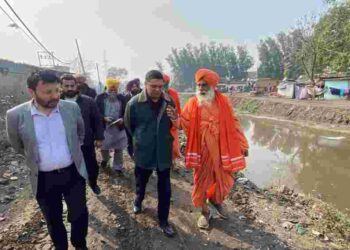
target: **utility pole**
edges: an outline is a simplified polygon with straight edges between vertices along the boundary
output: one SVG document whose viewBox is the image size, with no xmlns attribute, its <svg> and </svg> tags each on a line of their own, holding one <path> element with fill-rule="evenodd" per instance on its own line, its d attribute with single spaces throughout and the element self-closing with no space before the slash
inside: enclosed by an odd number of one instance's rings
<svg viewBox="0 0 350 250">
<path fill-rule="evenodd" d="M 83 62 L 79 47 L 77 39 L 75 39 L 76 44 L 79 58 L 82 69 L 84 75 L 86 75 L 86 73 Z"/>
<path fill-rule="evenodd" d="M 98 79 L 99 83 L 101 83 L 101 81 L 100 76 L 98 63 L 96 63 L 96 67 Z"/>
<path fill-rule="evenodd" d="M 98 63 L 96 63 L 96 67 L 98 79 L 98 86 L 99 94 L 103 92 L 102 81 L 101 83 L 99 68 Z"/>
</svg>

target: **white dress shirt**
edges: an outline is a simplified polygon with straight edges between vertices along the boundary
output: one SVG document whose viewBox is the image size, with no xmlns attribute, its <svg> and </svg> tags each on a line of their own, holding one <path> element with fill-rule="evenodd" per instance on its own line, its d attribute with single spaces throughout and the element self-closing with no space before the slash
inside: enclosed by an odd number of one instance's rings
<svg viewBox="0 0 350 250">
<path fill-rule="evenodd" d="M 31 112 L 34 124 L 38 150 L 40 159 L 39 168 L 40 171 L 47 172 L 58 169 L 64 168 L 70 166 L 73 162 L 71 154 L 68 145 L 65 128 L 63 122 L 60 112 L 58 107 L 53 110 L 49 116 L 42 113 L 32 104 Z"/>
</svg>

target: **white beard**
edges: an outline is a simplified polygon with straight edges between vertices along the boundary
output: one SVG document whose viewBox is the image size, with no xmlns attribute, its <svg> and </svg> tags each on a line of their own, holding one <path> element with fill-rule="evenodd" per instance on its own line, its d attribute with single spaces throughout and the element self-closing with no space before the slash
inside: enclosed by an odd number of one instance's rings
<svg viewBox="0 0 350 250">
<path fill-rule="evenodd" d="M 200 105 L 202 105 L 206 103 L 210 104 L 211 103 L 212 103 L 215 98 L 215 93 L 214 88 L 210 88 L 206 94 L 205 95 L 201 95 L 199 90 L 197 87 L 196 94 L 197 98 Z"/>
</svg>

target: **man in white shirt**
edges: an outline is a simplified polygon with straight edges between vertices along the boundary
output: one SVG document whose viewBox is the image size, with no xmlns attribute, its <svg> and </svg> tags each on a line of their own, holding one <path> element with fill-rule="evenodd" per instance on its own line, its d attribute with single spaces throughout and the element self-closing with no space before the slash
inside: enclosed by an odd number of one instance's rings
<svg viewBox="0 0 350 250">
<path fill-rule="evenodd" d="M 88 227 L 88 212 L 86 204 L 85 181 L 88 177 L 82 153 L 80 148 L 84 139 L 84 123 L 78 105 L 72 102 L 59 100 L 59 78 L 51 71 L 40 71 L 31 75 L 27 80 L 28 90 L 32 97 L 31 101 L 17 106 L 8 111 L 6 116 L 7 122 L 7 132 L 10 143 L 17 152 L 25 156 L 27 165 L 30 169 L 30 178 L 33 192 L 43 213 L 46 220 L 49 233 L 56 249 L 68 249 L 67 233 L 62 218 L 63 211 L 62 196 L 66 202 L 68 210 L 68 220 L 71 224 L 71 243 L 77 249 L 87 249 L 86 238 Z"/>
</svg>

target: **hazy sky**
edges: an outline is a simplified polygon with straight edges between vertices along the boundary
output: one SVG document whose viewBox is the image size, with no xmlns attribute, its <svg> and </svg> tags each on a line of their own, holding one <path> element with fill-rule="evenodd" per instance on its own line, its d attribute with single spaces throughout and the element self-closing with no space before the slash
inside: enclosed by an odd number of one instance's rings
<svg viewBox="0 0 350 250">
<path fill-rule="evenodd" d="M 287 30 L 294 25 L 297 19 L 307 14 L 314 13 L 319 13 L 326 8 L 322 0 L 194 0 L 69 0 L 37 0 L 33 1 L 17 0 L 9 1 L 17 12 L 42 42 L 60 58 L 70 61 L 74 59 L 77 54 L 74 39 L 78 38 L 84 58 L 99 63 L 102 70 L 103 54 L 105 49 L 110 66 L 125 67 L 130 71 L 130 77 L 136 76 L 143 77 L 147 70 L 155 67 L 155 61 L 163 61 L 170 52 L 172 47 L 180 47 L 190 42 L 196 44 L 213 40 L 227 44 L 245 44 L 257 62 L 256 45 L 261 38 Z M 25 62 L 38 65 L 38 61 L 36 51 L 40 49 L 20 31 L 9 27 L 10 21 L 0 10 L 0 57 L 21 62 Z M 0 0 L 0 6 L 8 10 L 4 2 Z"/>
</svg>

